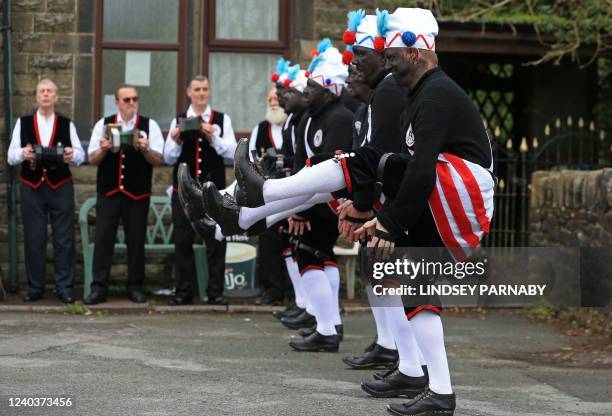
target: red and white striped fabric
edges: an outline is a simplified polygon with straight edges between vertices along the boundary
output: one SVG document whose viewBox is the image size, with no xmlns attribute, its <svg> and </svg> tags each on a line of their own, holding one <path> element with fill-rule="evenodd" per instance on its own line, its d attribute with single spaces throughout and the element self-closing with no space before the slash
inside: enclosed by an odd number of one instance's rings
<svg viewBox="0 0 612 416">
<path fill-rule="evenodd" d="M 438 156 L 436 184 L 429 200 L 429 205 L 442 240 L 456 261 L 463 261 L 467 259 L 479 244 L 484 236 L 488 233 L 493 212 L 494 181 L 489 171 L 481 166 L 448 153 L 443 153 Z"/>
</svg>

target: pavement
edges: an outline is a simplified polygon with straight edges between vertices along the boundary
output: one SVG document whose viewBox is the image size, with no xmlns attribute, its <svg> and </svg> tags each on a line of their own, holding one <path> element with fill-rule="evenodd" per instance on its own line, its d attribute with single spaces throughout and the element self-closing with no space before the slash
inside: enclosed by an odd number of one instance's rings
<svg viewBox="0 0 612 416">
<path fill-rule="evenodd" d="M 386 415 L 385 404 L 402 400 L 369 398 L 359 387 L 360 380 L 370 376 L 372 371 L 348 370 L 340 360 L 343 355 L 359 353 L 372 339 L 374 327 L 370 313 L 352 313 L 344 316 L 345 336 L 340 353 L 299 353 L 291 351 L 287 344 L 293 332 L 285 329 L 269 313 L 183 313 L 149 312 L 116 314 L 96 312 L 88 316 L 53 313 L 2 311 L 0 315 L 0 415 L 131 415 L 247 415 L 252 416 L 267 415 Z M 612 369 L 608 366 L 591 369 L 558 365 L 545 365 L 524 358 L 539 352 L 569 347 L 573 340 L 546 325 L 506 311 L 494 311 L 470 316 L 451 315 L 444 317 L 446 341 L 454 386 L 458 397 L 456 416 L 507 416 L 612 415 L 611 393 Z M 70 397 L 73 407 L 9 407 L 10 397 Z"/>
</svg>

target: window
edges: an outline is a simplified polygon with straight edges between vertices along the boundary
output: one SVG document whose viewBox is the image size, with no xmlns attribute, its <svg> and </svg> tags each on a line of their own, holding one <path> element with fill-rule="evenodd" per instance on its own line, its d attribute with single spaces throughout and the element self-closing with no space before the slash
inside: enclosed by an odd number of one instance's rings
<svg viewBox="0 0 612 416">
<path fill-rule="evenodd" d="M 211 87 L 211 104 L 214 108 L 227 113 L 232 119 L 234 130 L 243 134 L 251 131 L 254 126 L 264 118 L 267 92 L 270 87 L 269 76 L 273 73 L 278 59 L 289 56 L 289 0 L 207 0 L 207 27 L 205 31 L 205 45 L 203 57 L 203 71 L 209 76 Z"/>
<path fill-rule="evenodd" d="M 178 108 L 183 107 L 184 83 L 183 77 L 185 10 L 185 0 L 99 0 L 97 5 L 98 27 L 96 34 L 96 99 L 95 112 L 97 116 L 106 116 L 116 112 L 114 94 L 116 86 L 122 83 L 134 84 L 138 89 L 140 98 L 139 111 L 157 121 L 163 129 L 167 129 Z"/>
</svg>

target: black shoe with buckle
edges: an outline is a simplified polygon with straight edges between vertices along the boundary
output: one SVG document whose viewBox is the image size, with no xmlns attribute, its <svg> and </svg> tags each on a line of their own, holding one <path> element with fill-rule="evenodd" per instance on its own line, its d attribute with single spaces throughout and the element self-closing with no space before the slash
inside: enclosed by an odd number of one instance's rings
<svg viewBox="0 0 612 416">
<path fill-rule="evenodd" d="M 424 376 L 418 377 L 410 377 L 403 374 L 397 369 L 380 380 L 372 379 L 362 381 L 361 386 L 364 391 L 374 397 L 381 398 L 400 397 L 413 398 L 426 389 L 428 385 L 428 378 Z"/>
<path fill-rule="evenodd" d="M 387 410 L 390 414 L 398 416 L 453 416 L 456 405 L 456 397 L 455 393 L 449 394 L 440 394 L 433 392 L 428 388 L 419 394 L 412 400 L 406 403 L 400 404 L 395 404 L 387 405 Z"/>
<path fill-rule="evenodd" d="M 145 303 L 146 301 L 146 296 L 144 292 L 138 289 L 132 289 L 127 291 L 128 299 L 135 303 Z"/>
<path fill-rule="evenodd" d="M 234 161 L 235 174 L 239 189 L 236 195 L 238 205 L 242 206 L 255 208 L 264 205 L 263 194 L 263 185 L 266 179 L 257 168 L 250 160 L 249 155 L 249 147 L 247 138 L 239 141 L 236 149 Z"/>
<path fill-rule="evenodd" d="M 398 354 L 397 350 L 389 349 L 376 344 L 372 350 L 364 355 L 360 356 L 351 356 L 343 358 L 343 362 L 351 368 L 360 369 L 366 369 L 387 368 L 391 366 L 394 366 L 398 359 Z"/>
<path fill-rule="evenodd" d="M 306 310 L 299 315 L 295 317 L 291 318 L 282 318 L 281 323 L 288 328 L 296 330 L 302 328 L 307 328 L 316 325 L 316 321 L 315 316 L 310 315 Z"/>
<path fill-rule="evenodd" d="M 192 222 L 199 220 L 206 215 L 205 207 L 202 202 L 202 188 L 191 176 L 188 165 L 185 163 L 181 163 L 178 168 L 177 172 L 178 194 L 180 204 L 187 218 Z"/>
<path fill-rule="evenodd" d="M 302 313 L 305 309 L 299 307 L 294 303 L 292 303 L 286 307 L 283 311 L 276 311 L 272 313 L 274 317 L 280 320 L 280 319 L 285 318 L 294 317 Z"/>
<path fill-rule="evenodd" d="M 364 350 L 365 353 L 372 351 L 375 346 L 376 344 L 377 346 L 377 341 L 378 339 L 376 334 L 374 338 L 374 339 L 371 344 L 368 345 Z"/>
<path fill-rule="evenodd" d="M 338 335 L 332 335 L 326 336 L 314 331 L 309 337 L 301 339 L 297 338 L 292 339 L 289 343 L 290 346 L 297 351 L 312 352 L 338 352 L 340 340 Z"/>
</svg>

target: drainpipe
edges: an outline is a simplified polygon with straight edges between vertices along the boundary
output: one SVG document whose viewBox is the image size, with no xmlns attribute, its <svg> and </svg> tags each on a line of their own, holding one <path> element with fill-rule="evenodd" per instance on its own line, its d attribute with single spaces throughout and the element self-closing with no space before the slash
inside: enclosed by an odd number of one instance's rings
<svg viewBox="0 0 612 416">
<path fill-rule="evenodd" d="M 6 139 L 5 148 L 8 151 L 11 138 L 13 113 L 12 102 L 12 39 L 11 41 L 12 21 L 11 12 L 12 4 L 12 0 L 4 0 L 3 20 L 2 24 L 4 65 L 4 93 L 3 102 L 5 110 L 5 135 Z M 9 260 L 9 281 L 8 290 L 14 293 L 18 291 L 17 258 L 16 213 L 15 168 L 7 164 L 6 175 L 5 173 L 7 196 L 8 226 Z M 4 158 L 8 154 L 5 151 Z"/>
</svg>

